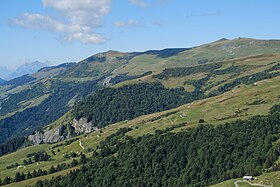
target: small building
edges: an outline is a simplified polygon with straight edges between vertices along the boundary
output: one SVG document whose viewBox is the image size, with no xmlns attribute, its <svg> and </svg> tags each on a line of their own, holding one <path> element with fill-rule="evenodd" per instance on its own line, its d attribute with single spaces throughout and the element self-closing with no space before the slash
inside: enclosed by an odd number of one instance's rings
<svg viewBox="0 0 280 187">
<path fill-rule="evenodd" d="M 252 176 L 243 176 L 243 179 L 246 180 L 254 180 L 254 177 Z"/>
</svg>

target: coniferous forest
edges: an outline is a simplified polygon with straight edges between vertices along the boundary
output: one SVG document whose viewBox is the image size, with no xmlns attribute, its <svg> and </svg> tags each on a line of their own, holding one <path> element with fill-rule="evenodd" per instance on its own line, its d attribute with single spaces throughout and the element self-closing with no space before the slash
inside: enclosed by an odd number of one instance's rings
<svg viewBox="0 0 280 187">
<path fill-rule="evenodd" d="M 190 93 L 185 92 L 183 88 L 169 89 L 165 88 L 162 84 L 158 83 L 142 83 L 138 84 L 132 85 L 127 85 L 116 89 L 108 88 L 98 91 L 76 105 L 73 110 L 73 115 L 77 120 L 83 117 L 92 122 L 98 127 L 103 127 L 109 124 L 121 121 L 126 120 L 132 119 L 139 116 L 153 113 L 166 110 L 177 107 L 183 104 L 203 97 L 203 93 L 201 93 L 198 89 Z"/>
<path fill-rule="evenodd" d="M 121 129 L 116 133 L 110 136 L 103 141 L 91 157 L 88 165 L 82 167 L 78 170 L 72 171 L 69 175 L 57 177 L 49 181 L 39 181 L 36 185 L 37 187 L 50 186 L 204 186 L 216 183 L 228 179 L 240 177 L 244 175 L 259 175 L 266 169 L 271 167 L 280 154 L 279 150 L 280 144 L 274 142 L 279 138 L 280 128 L 280 105 L 275 105 L 267 116 L 256 116 L 244 121 L 240 120 L 222 125 L 216 126 L 202 124 L 197 127 L 178 133 L 166 132 L 159 132 L 154 135 L 146 135 L 142 137 L 134 138 L 125 135 L 130 129 Z"/>
</svg>

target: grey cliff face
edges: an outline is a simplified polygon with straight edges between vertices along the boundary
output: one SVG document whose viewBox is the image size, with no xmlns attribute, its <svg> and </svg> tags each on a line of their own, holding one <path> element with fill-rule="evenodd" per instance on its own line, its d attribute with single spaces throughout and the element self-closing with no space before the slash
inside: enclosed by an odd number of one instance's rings
<svg viewBox="0 0 280 187">
<path fill-rule="evenodd" d="M 74 119 L 73 122 L 73 127 L 75 128 L 75 132 L 80 134 L 89 133 L 93 131 L 99 130 L 98 129 L 96 126 L 95 128 L 92 122 L 87 122 L 87 119 L 86 118 L 82 118 L 79 120 Z"/>
<path fill-rule="evenodd" d="M 41 143 L 55 143 L 61 141 L 65 139 L 65 137 L 60 135 L 60 128 L 49 129 L 47 128 L 42 132 L 36 131 L 34 135 L 31 135 L 28 137 L 30 141 L 31 140 L 34 145 L 37 145 Z"/>
<path fill-rule="evenodd" d="M 36 131 L 34 135 L 31 135 L 28 137 L 29 139 L 33 144 L 34 145 L 38 145 L 41 143 L 55 143 L 69 138 L 72 136 L 68 133 L 66 136 L 65 134 L 62 130 L 61 126 L 51 129 L 52 128 L 47 128 L 40 132 L 38 131 Z M 74 129 L 75 134 L 83 134 L 90 133 L 90 132 L 98 130 L 98 128 L 94 126 L 92 122 L 87 122 L 87 119 L 83 118 L 79 120 L 74 119 L 72 125 L 72 126 L 75 130 Z"/>
</svg>

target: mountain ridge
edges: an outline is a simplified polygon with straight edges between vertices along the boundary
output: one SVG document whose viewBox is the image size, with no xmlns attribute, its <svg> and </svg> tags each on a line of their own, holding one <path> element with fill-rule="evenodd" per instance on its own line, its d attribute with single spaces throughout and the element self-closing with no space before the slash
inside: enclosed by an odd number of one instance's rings
<svg viewBox="0 0 280 187">
<path fill-rule="evenodd" d="M 5 79 L 3 80 L 7 80 L 9 76 L 12 72 L 13 71 L 4 66 L 3 66 L 1 67 L 0 68 L 0 78 Z"/>
<path fill-rule="evenodd" d="M 75 88 L 75 93 L 62 104 L 65 111 L 69 110 L 74 103 L 80 100 L 83 95 L 90 93 L 81 88 L 82 85 L 90 85 L 98 90 L 104 87 L 112 87 L 129 83 L 145 82 L 150 83 L 159 82 L 169 89 L 179 87 L 183 87 L 186 92 L 195 92 L 194 88 L 199 85 L 205 94 L 214 93 L 215 89 L 226 89 L 226 86 L 232 87 L 239 84 L 219 80 L 226 78 L 232 81 L 245 81 L 246 77 L 242 79 L 235 79 L 241 74 L 245 74 L 244 70 L 259 72 L 255 76 L 269 76 L 264 74 L 272 72 L 271 68 L 277 65 L 273 62 L 278 59 L 278 50 L 280 54 L 280 41 L 261 41 L 250 39 L 239 39 L 218 41 L 192 48 L 181 48 L 157 50 L 149 50 L 145 52 L 135 53 L 137 52 L 126 53 L 115 51 L 109 51 L 91 56 L 77 63 L 68 63 L 56 66 L 41 69 L 36 73 L 19 78 L 15 80 L 6 82 L 2 84 L 2 93 L 0 92 L 2 99 L 2 106 L 9 106 L 9 110 L 2 108 L 0 112 L 4 121 L 4 118 L 13 119 L 14 114 L 18 111 L 23 115 L 27 108 L 34 109 L 34 107 L 43 107 L 49 99 L 53 99 L 53 102 L 58 95 L 54 92 L 64 92 L 68 94 L 66 90 Z M 159 77 L 168 71 L 182 71 L 182 76 L 176 73 L 163 79 Z M 227 56 L 231 52 L 224 49 L 224 45 L 230 43 L 232 47 L 236 51 L 234 55 Z M 251 46 L 247 49 L 251 51 L 254 45 L 257 49 L 254 53 L 244 52 L 243 48 L 247 48 L 247 46 Z M 209 60 L 207 56 L 211 56 L 215 54 L 215 58 Z M 259 53 L 259 47 L 264 48 L 263 53 Z M 8 104 L 12 98 L 15 98 L 12 105 Z M 27 98 L 20 95 L 30 93 Z M 79 89 L 84 90 L 83 93 L 78 93 Z M 57 121 L 57 117 L 49 122 Z M 50 103 L 50 106 L 56 105 L 56 103 Z M 248 58 L 248 62 L 241 60 Z M 197 65 L 205 67 L 203 70 Z M 57 87 L 59 84 L 64 90 Z M 157 56 L 161 54 L 167 54 L 164 56 Z M 192 79 L 197 76 L 197 81 Z M 188 71 L 195 75 L 189 75 Z M 221 92 L 216 90 L 217 93 Z"/>
<path fill-rule="evenodd" d="M 7 81 L 1 78 L 0 79 L 0 84 L 1 84 L 5 82 Z"/>
<path fill-rule="evenodd" d="M 16 78 L 20 77 L 24 75 L 31 74 L 35 73 L 42 68 L 45 67 L 49 66 L 49 63 L 43 63 L 39 61 L 33 61 L 35 62 L 27 63 L 23 64 L 18 67 L 14 70 L 11 70 L 5 67 L 2 67 L 3 70 L 0 70 L 0 77 L 8 81 L 9 81 Z"/>
</svg>

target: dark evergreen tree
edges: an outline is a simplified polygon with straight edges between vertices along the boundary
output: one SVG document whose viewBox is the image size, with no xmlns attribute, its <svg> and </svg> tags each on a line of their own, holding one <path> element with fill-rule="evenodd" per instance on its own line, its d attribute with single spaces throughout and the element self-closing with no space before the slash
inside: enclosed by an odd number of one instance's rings
<svg viewBox="0 0 280 187">
<path fill-rule="evenodd" d="M 32 176 L 30 172 L 28 172 L 26 178 L 28 179 L 32 178 Z"/>
<path fill-rule="evenodd" d="M 50 169 L 48 170 L 48 174 L 51 174 L 56 172 L 56 170 L 53 165 L 52 165 Z"/>
<path fill-rule="evenodd" d="M 80 156 L 80 164 L 86 164 L 87 163 L 87 159 L 85 154 L 81 153 Z"/>
<path fill-rule="evenodd" d="M 14 178 L 15 182 L 20 182 L 22 179 L 21 175 L 18 171 L 15 175 L 15 180 Z"/>
<path fill-rule="evenodd" d="M 80 163 L 75 159 L 73 159 L 70 165 L 72 167 L 74 167 L 78 165 Z"/>
</svg>

